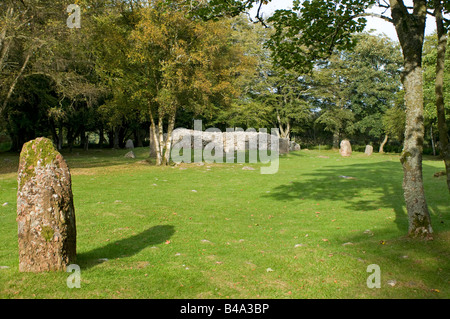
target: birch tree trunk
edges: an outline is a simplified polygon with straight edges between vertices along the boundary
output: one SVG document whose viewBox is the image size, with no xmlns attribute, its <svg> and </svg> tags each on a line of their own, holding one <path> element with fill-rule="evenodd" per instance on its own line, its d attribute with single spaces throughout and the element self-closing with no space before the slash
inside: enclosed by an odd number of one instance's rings
<svg viewBox="0 0 450 319">
<path fill-rule="evenodd" d="M 170 161 L 170 157 L 172 141 L 172 134 L 174 129 L 175 123 L 176 113 L 176 109 L 171 115 L 169 119 L 169 122 L 167 134 L 167 138 L 165 144 L 164 151 L 165 151 L 164 155 L 164 159 L 162 165 L 169 165 Z"/>
<path fill-rule="evenodd" d="M 446 169 L 447 183 L 448 189 L 450 193 L 450 146 L 447 133 L 448 129 L 446 123 L 446 119 L 444 97 L 444 82 L 445 62 L 447 43 L 447 32 L 443 20 L 443 5 L 441 0 L 434 0 L 435 14 L 437 29 L 438 42 L 437 53 L 436 78 L 435 86 L 437 114 L 440 145 L 440 152 L 445 164 Z"/>
<path fill-rule="evenodd" d="M 27 66 L 32 55 L 32 50 L 29 50 L 25 58 L 24 62 L 19 72 L 14 79 L 12 83 L 5 99 L 0 110 L 0 114 L 2 114 L 6 107 L 12 95 L 19 80 L 22 76 Z"/>
<path fill-rule="evenodd" d="M 157 163 L 155 163 L 159 166 L 162 165 L 164 152 L 163 154 L 164 148 L 164 135 L 163 126 L 164 114 L 159 113 L 158 126 L 158 139 L 159 137 L 157 152 Z"/>
<path fill-rule="evenodd" d="M 156 165 L 161 165 L 162 161 L 160 149 L 160 137 L 156 127 L 155 119 L 154 119 L 152 111 L 150 110 L 151 127 L 150 128 L 151 132 L 150 136 L 151 142 L 152 145 L 153 143 L 153 148 L 151 145 L 150 157 L 152 153 L 152 150 L 154 150 L 154 156 L 156 159 Z"/>
<path fill-rule="evenodd" d="M 379 153 L 382 153 L 380 154 L 384 153 L 384 147 L 386 144 L 388 140 L 389 136 L 386 134 L 384 139 L 380 146 L 379 151 Z"/>
<path fill-rule="evenodd" d="M 157 151 L 159 148 L 158 143 L 159 141 L 156 130 L 156 127 L 153 115 L 152 110 L 150 110 L 150 119 L 151 123 L 150 128 L 150 152 L 149 156 L 152 158 L 156 158 L 157 156 Z"/>
</svg>

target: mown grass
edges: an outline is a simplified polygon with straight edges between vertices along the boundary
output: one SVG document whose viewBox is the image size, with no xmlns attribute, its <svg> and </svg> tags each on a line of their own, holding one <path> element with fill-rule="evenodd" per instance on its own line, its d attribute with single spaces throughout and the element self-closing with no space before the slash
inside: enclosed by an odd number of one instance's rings
<svg viewBox="0 0 450 319">
<path fill-rule="evenodd" d="M 255 167 L 254 171 L 243 170 L 240 164 L 185 165 L 159 168 L 146 163 L 147 149 L 136 149 L 137 159 L 132 160 L 123 158 L 125 151 L 97 150 L 64 155 L 71 167 L 77 224 L 77 263 L 81 268 L 81 289 L 69 289 L 66 284 L 68 273 L 27 274 L 18 272 L 16 209 L 16 175 L 18 156 L 9 154 L 0 155 L 0 204 L 10 203 L 0 207 L 0 266 L 10 267 L 0 269 L 0 298 L 315 298 L 450 298 L 450 201 L 444 178 L 433 178 L 434 173 L 444 168 L 442 162 L 429 158 L 424 161 L 425 188 L 435 233 L 433 241 L 412 240 L 406 237 L 408 227 L 401 185 L 403 172 L 397 155 L 392 154 L 368 156 L 357 152 L 350 158 L 343 158 L 335 151 L 299 151 L 280 158 L 280 171 L 274 175 L 260 175 L 259 164 L 243 164 Z M 381 289 L 369 289 L 366 284 L 368 276 L 367 267 L 372 264 L 380 265 L 381 272 Z"/>
</svg>

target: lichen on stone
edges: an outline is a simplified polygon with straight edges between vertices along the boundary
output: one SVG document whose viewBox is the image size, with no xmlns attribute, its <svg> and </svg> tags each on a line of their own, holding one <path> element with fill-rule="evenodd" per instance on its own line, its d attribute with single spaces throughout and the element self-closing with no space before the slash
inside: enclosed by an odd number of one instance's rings
<svg viewBox="0 0 450 319">
<path fill-rule="evenodd" d="M 54 230 L 49 226 L 43 226 L 41 232 L 42 237 L 48 242 L 50 242 L 52 239 L 54 234 Z"/>
<path fill-rule="evenodd" d="M 52 164 L 53 160 L 59 153 L 55 148 L 53 144 L 49 139 L 45 138 L 39 138 L 29 142 L 24 145 L 20 156 L 21 160 L 21 167 L 23 167 L 23 171 L 19 174 L 19 189 L 30 179 L 35 176 L 35 168 L 39 166 L 45 167 L 47 165 Z"/>
</svg>

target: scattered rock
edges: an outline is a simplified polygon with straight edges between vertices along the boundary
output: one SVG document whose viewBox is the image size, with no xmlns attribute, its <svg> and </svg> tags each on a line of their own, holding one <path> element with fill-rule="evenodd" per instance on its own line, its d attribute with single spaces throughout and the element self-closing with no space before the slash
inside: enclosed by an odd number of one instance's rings
<svg viewBox="0 0 450 319">
<path fill-rule="evenodd" d="M 433 175 L 435 178 L 440 178 L 438 177 L 444 176 L 446 175 L 446 171 L 441 171 L 439 172 L 438 172 Z"/>
<path fill-rule="evenodd" d="M 349 176 L 338 176 L 341 178 L 345 179 L 356 180 L 356 178 Z"/>
<path fill-rule="evenodd" d="M 249 166 L 245 166 L 241 169 L 244 170 L 254 171 L 256 169 L 254 168 Z"/>
<path fill-rule="evenodd" d="M 268 268 L 267 267 L 266 272 L 273 272 L 274 270 L 270 268 Z"/>
<path fill-rule="evenodd" d="M 387 283 L 389 286 L 394 287 L 397 283 L 397 281 L 395 280 L 388 280 Z"/>
<path fill-rule="evenodd" d="M 373 236 L 374 235 L 372 231 L 370 230 L 366 230 L 362 233 L 369 235 L 369 236 Z"/>
<path fill-rule="evenodd" d="M 355 245 L 351 242 L 348 242 L 343 244 L 341 245 L 344 246 Z"/>
<path fill-rule="evenodd" d="M 136 156 L 133 151 L 128 152 L 127 155 L 126 153 L 124 157 L 126 158 L 135 159 L 136 157 Z"/>
</svg>

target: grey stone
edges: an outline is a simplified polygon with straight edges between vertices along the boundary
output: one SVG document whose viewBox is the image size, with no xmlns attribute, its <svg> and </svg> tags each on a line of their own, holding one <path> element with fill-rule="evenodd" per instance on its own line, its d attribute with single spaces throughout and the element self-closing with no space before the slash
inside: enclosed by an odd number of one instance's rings
<svg viewBox="0 0 450 319">
<path fill-rule="evenodd" d="M 340 145 L 340 152 L 341 156 L 346 157 L 348 157 L 352 155 L 352 149 L 351 144 L 349 140 L 343 140 Z"/>
<path fill-rule="evenodd" d="M 287 154 L 289 153 L 290 143 L 289 139 L 281 138 L 279 140 L 279 153 L 282 154 Z"/>
<path fill-rule="evenodd" d="M 373 146 L 369 145 L 367 145 L 365 149 L 365 153 L 367 156 L 371 156 L 373 153 Z"/>
<path fill-rule="evenodd" d="M 124 157 L 126 158 L 135 159 L 136 157 L 133 151 L 128 152 L 127 155 L 126 153 Z"/>
<path fill-rule="evenodd" d="M 301 150 L 301 146 L 295 142 L 293 141 L 291 141 L 290 144 L 290 151 L 299 151 Z"/>
<path fill-rule="evenodd" d="M 125 147 L 127 149 L 134 149 L 134 144 L 132 140 L 130 139 L 128 140 L 127 141 Z"/>
<path fill-rule="evenodd" d="M 19 257 L 19 271 L 26 272 L 65 271 L 68 265 L 74 263 L 76 256 L 76 233 L 75 214 L 71 184 L 71 177 L 69 169 L 63 157 L 54 147 L 52 142 L 46 138 L 39 138 L 24 144 L 21 154 L 18 175 L 17 210 Z"/>
</svg>

